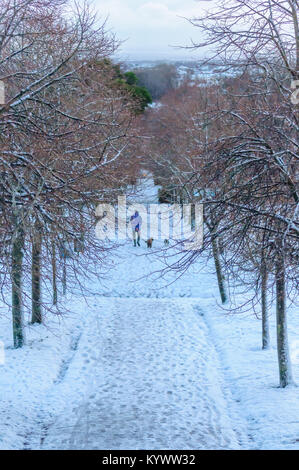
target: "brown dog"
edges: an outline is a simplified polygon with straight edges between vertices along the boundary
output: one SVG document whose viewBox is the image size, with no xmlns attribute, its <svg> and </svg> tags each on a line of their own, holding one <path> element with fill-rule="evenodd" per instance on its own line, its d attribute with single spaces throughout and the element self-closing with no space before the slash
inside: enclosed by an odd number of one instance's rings
<svg viewBox="0 0 299 470">
<path fill-rule="evenodd" d="M 154 239 L 152 238 L 148 238 L 150 239 L 146 240 L 147 246 L 147 248 L 152 248 L 152 244 Z"/>
</svg>

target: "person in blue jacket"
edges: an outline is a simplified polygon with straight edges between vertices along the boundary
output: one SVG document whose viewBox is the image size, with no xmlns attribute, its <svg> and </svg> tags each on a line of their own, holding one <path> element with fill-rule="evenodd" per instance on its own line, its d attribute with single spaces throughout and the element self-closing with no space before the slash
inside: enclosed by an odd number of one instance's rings
<svg viewBox="0 0 299 470">
<path fill-rule="evenodd" d="M 132 230 L 134 245 L 136 248 L 136 242 L 137 240 L 137 245 L 140 246 L 141 226 L 142 224 L 142 219 L 138 211 L 135 211 L 134 215 L 132 215 L 130 219 Z"/>
</svg>

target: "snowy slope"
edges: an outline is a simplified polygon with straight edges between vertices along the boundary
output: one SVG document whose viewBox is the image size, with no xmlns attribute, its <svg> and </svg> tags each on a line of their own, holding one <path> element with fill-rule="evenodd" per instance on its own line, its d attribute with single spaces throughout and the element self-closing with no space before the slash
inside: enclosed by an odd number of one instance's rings
<svg viewBox="0 0 299 470">
<path fill-rule="evenodd" d="M 99 307 L 109 313 L 109 334 L 101 339 L 100 347 L 102 354 L 90 361 L 86 373 L 93 376 L 93 385 L 86 400 L 80 404 L 75 420 L 74 426 L 67 427 L 65 417 L 73 413 L 68 408 L 53 426 L 43 444 L 43 449 L 56 448 L 59 444 L 62 448 L 85 449 L 146 449 L 239 448 L 238 442 L 228 415 L 227 405 L 221 390 L 221 380 L 217 366 L 217 356 L 213 344 L 209 339 L 204 321 L 192 309 L 190 302 L 165 299 L 139 299 L 137 304 L 134 299 L 111 298 L 105 302 L 100 302 Z M 92 336 L 85 357 L 93 357 L 93 351 L 98 347 L 98 330 Z"/>
<path fill-rule="evenodd" d="M 140 248 L 134 248 L 128 241 L 113 253 L 113 268 L 105 281 L 96 280 L 88 286 L 90 292 L 86 302 L 77 292 L 65 299 L 65 307 L 70 313 L 61 318 L 46 317 L 46 326 L 27 327 L 27 345 L 21 350 L 12 350 L 10 319 L 4 315 L 0 317 L 0 338 L 5 344 L 6 362 L 0 366 L 0 449 L 87 449 L 193 448 L 204 449 L 299 449 L 299 394 L 297 386 L 279 390 L 275 338 L 274 315 L 271 319 L 271 332 L 273 347 L 268 351 L 261 351 L 261 324 L 253 314 L 228 315 L 218 304 L 217 284 L 212 265 L 196 265 L 175 282 L 175 275 L 168 274 L 163 281 L 160 277 L 164 259 L 158 249 L 163 247 L 160 242 L 154 241 L 154 250 L 148 250 L 144 242 Z M 298 313 L 294 308 L 289 311 L 290 342 L 292 350 L 294 379 L 299 383 L 298 332 Z"/>
</svg>

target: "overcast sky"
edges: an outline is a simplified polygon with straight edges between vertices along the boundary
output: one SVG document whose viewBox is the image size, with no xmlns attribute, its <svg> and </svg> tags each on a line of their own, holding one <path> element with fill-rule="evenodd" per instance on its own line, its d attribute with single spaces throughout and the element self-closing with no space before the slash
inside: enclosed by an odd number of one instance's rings
<svg viewBox="0 0 299 470">
<path fill-rule="evenodd" d="M 210 2 L 198 2 L 198 0 L 154 0 L 150 1 L 144 0 L 93 0 L 99 13 L 103 17 L 109 16 L 108 25 L 116 34 L 119 39 L 126 40 L 118 54 L 124 58 L 133 59 L 164 59 L 168 58 L 172 59 L 192 56 L 188 51 L 175 49 L 170 46 L 181 46 L 190 44 L 190 37 L 195 39 L 198 34 L 198 30 L 190 25 L 187 21 L 180 17 L 190 17 L 199 16 L 204 4 L 205 8 Z"/>
</svg>

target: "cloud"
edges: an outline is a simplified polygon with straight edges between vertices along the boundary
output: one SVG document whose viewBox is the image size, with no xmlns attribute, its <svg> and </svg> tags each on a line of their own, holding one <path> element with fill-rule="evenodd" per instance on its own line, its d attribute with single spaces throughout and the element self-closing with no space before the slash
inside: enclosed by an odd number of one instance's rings
<svg viewBox="0 0 299 470">
<path fill-rule="evenodd" d="M 189 18 L 199 14 L 201 10 L 200 4 L 195 0 L 167 0 L 153 1 L 131 0 L 94 0 L 94 3 L 101 17 L 109 16 L 108 24 L 116 34 L 120 40 L 127 40 L 122 46 L 122 53 L 131 58 L 157 58 L 166 57 L 173 58 L 179 55 L 187 54 L 187 52 L 179 51 L 170 46 L 182 46 L 190 43 L 190 38 L 196 36 L 195 28 L 190 25 L 182 16 Z"/>
</svg>

